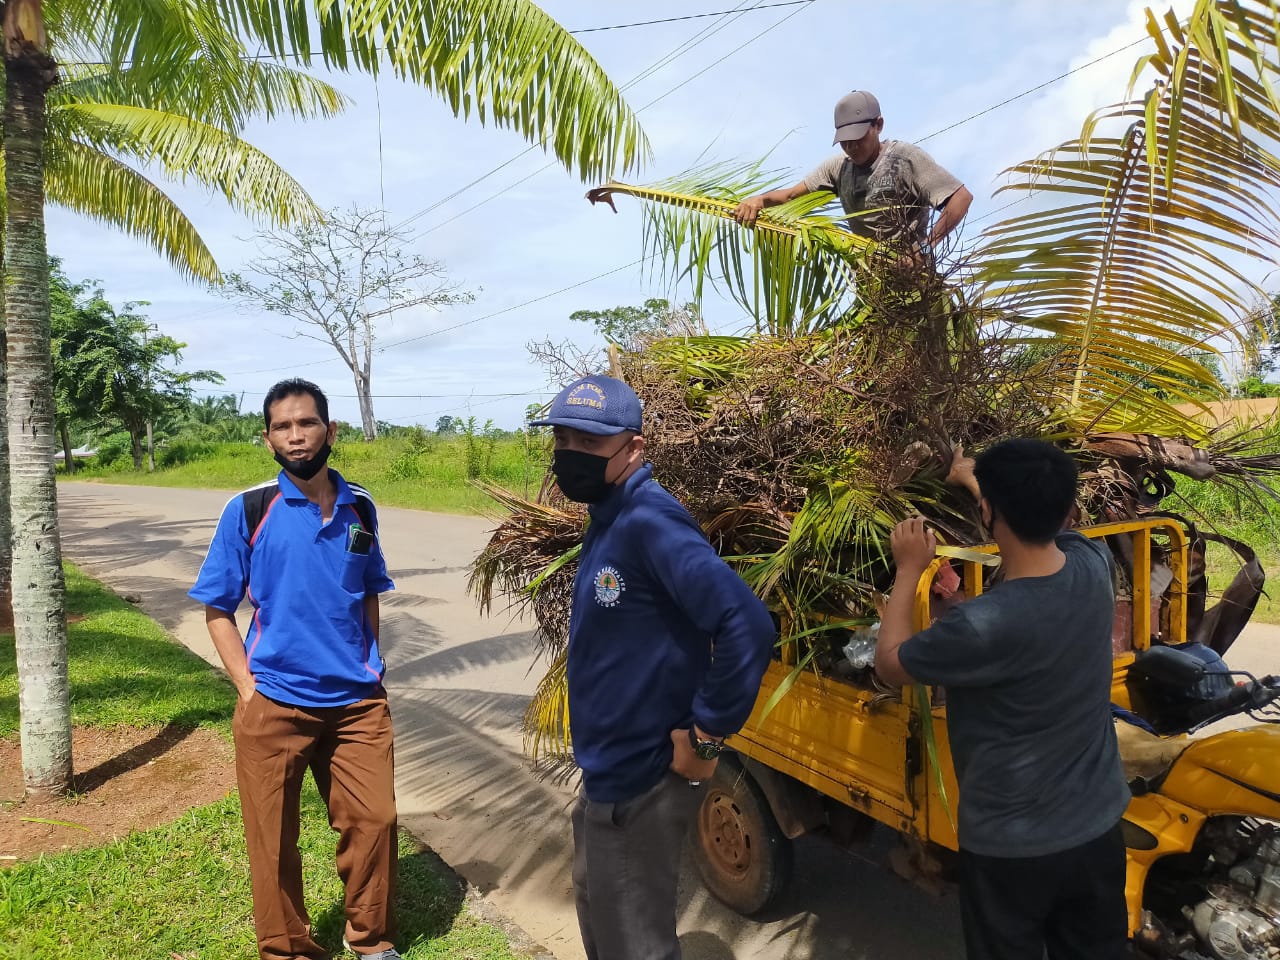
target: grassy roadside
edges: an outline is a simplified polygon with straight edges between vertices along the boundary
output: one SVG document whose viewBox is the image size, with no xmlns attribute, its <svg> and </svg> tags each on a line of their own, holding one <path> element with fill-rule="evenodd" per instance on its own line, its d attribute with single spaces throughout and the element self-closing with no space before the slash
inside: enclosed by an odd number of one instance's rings
<svg viewBox="0 0 1280 960">
<path fill-rule="evenodd" d="M 238 960 L 255 955 L 247 865 L 238 802 L 234 795 L 220 802 L 192 809 L 177 820 L 96 848 L 45 856 L 0 871 L 0 958 L 57 957 L 61 960 L 117 960 L 124 957 L 174 957 L 190 960 Z M 229 735 L 234 696 L 229 683 L 194 655 L 169 639 L 158 625 L 94 581 L 68 566 L 69 653 L 74 723 L 89 726 L 204 725 Z M 447 867 L 406 833 L 401 833 L 397 903 L 401 926 L 400 947 L 405 959 L 509 960 L 516 957 L 503 931 L 472 916 L 465 906 L 463 887 Z M 309 908 L 319 941 L 340 955 L 343 923 L 342 890 L 334 868 L 336 841 L 315 786 L 309 779 L 303 793 L 302 851 Z M 14 644 L 0 637 L 0 737 L 16 737 L 18 713 Z"/>
<path fill-rule="evenodd" d="M 469 467 L 477 470 L 488 481 L 525 496 L 535 495 L 550 457 L 546 437 L 494 439 L 425 435 L 415 438 L 401 436 L 381 438 L 373 443 L 345 442 L 335 447 L 333 463 L 345 475 L 368 488 L 381 505 L 466 514 L 494 514 L 496 504 L 468 481 Z M 1204 527 L 1249 543 L 1258 553 L 1277 599 L 1262 596 L 1253 618 L 1259 622 L 1280 623 L 1280 502 L 1240 498 L 1225 486 L 1178 478 L 1178 496 L 1168 498 L 1162 506 L 1183 514 Z M 76 475 L 77 479 L 149 485 L 238 490 L 268 479 L 277 468 L 263 447 L 250 444 L 202 444 L 172 459 L 192 458 L 152 473 L 135 472 L 122 461 L 110 468 L 92 467 Z M 1224 547 L 1212 546 L 1209 552 L 1210 590 L 1222 590 L 1239 568 L 1233 554 Z"/>
<path fill-rule="evenodd" d="M 1280 502 L 1270 497 L 1243 497 L 1221 484 L 1199 483 L 1180 477 L 1177 482 L 1177 496 L 1168 498 L 1162 506 L 1186 517 L 1203 528 L 1245 543 L 1255 550 L 1266 574 L 1266 588 L 1251 619 L 1255 622 L 1280 623 Z M 1207 570 L 1212 604 L 1219 592 L 1228 585 L 1239 568 L 1239 561 L 1228 547 L 1210 543 L 1207 554 Z"/>
<path fill-rule="evenodd" d="M 495 438 L 437 437 L 427 434 L 416 438 L 399 436 L 379 439 L 371 443 L 345 442 L 336 443 L 330 463 L 349 479 L 369 489 L 380 505 L 465 514 L 492 512 L 496 508 L 491 500 L 468 480 L 474 476 L 520 494 L 535 495 L 550 458 L 546 438 Z M 145 485 L 240 490 L 273 477 L 278 468 L 265 447 L 247 443 L 209 443 L 169 452 L 172 459 L 183 461 L 151 472 L 135 472 L 126 460 L 106 467 L 91 465 L 75 473 L 74 479 Z"/>
</svg>

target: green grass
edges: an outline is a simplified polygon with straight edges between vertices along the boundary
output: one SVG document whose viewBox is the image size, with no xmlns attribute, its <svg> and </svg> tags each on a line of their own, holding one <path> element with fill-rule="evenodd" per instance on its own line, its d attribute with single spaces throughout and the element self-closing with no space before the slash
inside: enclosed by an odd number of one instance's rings
<svg viewBox="0 0 1280 960">
<path fill-rule="evenodd" d="M 222 802 L 192 809 L 175 821 L 101 847 L 47 856 L 0 870 L 0 958 L 79 960 L 180 957 L 184 960 L 242 960 L 255 954 L 247 863 L 238 800 L 234 794 Z M 228 735 L 236 696 L 228 681 L 164 633 L 159 626 L 96 582 L 67 566 L 68 611 L 83 618 L 68 627 L 69 664 L 74 723 L 87 726 L 211 726 Z M 468 914 L 460 882 L 438 859 L 404 832 L 400 839 L 397 903 L 401 927 L 399 945 L 406 959 L 509 960 L 515 956 L 503 931 Z M 338 953 L 343 929 L 342 888 L 334 867 L 337 836 L 329 829 L 323 804 L 309 776 L 304 789 L 301 843 L 308 906 L 319 942 Z M 13 638 L 0 637 L 0 736 L 12 737 L 19 726 Z"/>
<path fill-rule="evenodd" d="M 495 503 L 468 481 L 468 455 L 482 479 L 521 494 L 535 495 L 550 458 L 547 439 L 535 437 L 527 444 L 523 437 L 496 439 L 489 448 L 485 439 L 477 437 L 471 450 L 465 437 L 440 438 L 428 433 L 415 443 L 414 438 L 402 436 L 382 438 L 370 443 L 348 441 L 337 443 L 330 463 L 346 477 L 368 488 L 381 505 L 468 514 L 493 512 Z M 128 458 L 106 467 L 91 464 L 75 475 L 75 479 L 164 486 L 219 489 L 241 489 L 271 478 L 279 469 L 264 446 L 245 443 L 208 444 L 211 455 L 151 472 L 133 470 Z"/>
<path fill-rule="evenodd" d="M 1179 476 L 1177 484 L 1178 495 L 1165 500 L 1161 507 L 1182 514 L 1203 528 L 1246 543 L 1256 551 L 1265 571 L 1267 586 L 1251 619 L 1255 622 L 1280 623 L 1280 502 L 1270 497 L 1243 497 L 1221 484 L 1197 482 Z M 1239 561 L 1229 548 L 1210 543 L 1207 555 L 1207 568 L 1211 598 L 1227 586 L 1239 568 Z"/>
<path fill-rule="evenodd" d="M 222 802 L 193 809 L 176 822 L 94 849 L 42 858 L 0 872 L 0 958 L 59 958 L 63 960 L 119 960 L 124 957 L 241 960 L 256 955 L 249 884 L 238 800 L 233 796 Z M 399 948 L 406 959 L 461 958 L 468 960 L 505 960 L 515 957 L 503 932 L 465 913 L 462 887 L 432 854 L 401 833 L 397 901 L 400 926 Z M 302 850 L 308 908 L 318 942 L 339 955 L 344 922 L 342 887 L 333 867 L 337 837 L 328 827 L 321 799 L 309 779 L 303 794 Z"/>
<path fill-rule="evenodd" d="M 228 734 L 235 700 L 233 686 L 198 657 L 170 639 L 158 624 L 93 580 L 67 564 L 67 610 L 72 621 L 67 628 L 73 724 L 100 727 L 172 725 L 187 727 L 214 726 Z M 0 641 L 0 736 L 11 736 L 18 730 L 18 691 L 14 643 L 8 636 Z"/>
</svg>

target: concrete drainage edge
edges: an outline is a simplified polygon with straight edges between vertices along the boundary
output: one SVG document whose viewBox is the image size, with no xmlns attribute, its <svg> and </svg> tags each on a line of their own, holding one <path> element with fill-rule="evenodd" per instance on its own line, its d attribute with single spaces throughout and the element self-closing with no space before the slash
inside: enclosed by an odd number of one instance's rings
<svg viewBox="0 0 1280 960">
<path fill-rule="evenodd" d="M 459 876 L 464 885 L 464 900 L 469 911 L 480 920 L 500 929 L 508 939 L 514 951 L 533 960 L 555 960 L 555 956 L 544 946 L 535 940 L 524 930 L 503 913 L 474 886 Z"/>
</svg>

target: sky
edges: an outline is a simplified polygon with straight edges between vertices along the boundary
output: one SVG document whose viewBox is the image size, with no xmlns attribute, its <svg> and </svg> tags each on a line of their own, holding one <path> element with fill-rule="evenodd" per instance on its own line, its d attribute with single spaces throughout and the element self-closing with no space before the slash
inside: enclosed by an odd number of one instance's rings
<svg viewBox="0 0 1280 960">
<path fill-rule="evenodd" d="M 654 157 L 630 182 L 662 180 L 703 162 L 756 160 L 767 153 L 788 186 L 830 153 L 834 101 L 853 88 L 875 92 L 885 118 L 883 137 L 917 142 L 969 187 L 975 198 L 960 239 L 970 243 L 1010 199 L 995 195 L 1002 170 L 1074 136 L 1090 110 L 1122 99 L 1135 62 L 1145 51 L 1142 3 L 1113 0 L 821 0 L 784 6 L 774 0 L 548 0 L 541 5 L 564 26 L 575 30 L 750 8 L 744 12 L 578 34 L 578 38 L 618 85 L 649 72 L 625 92 L 650 139 Z M 619 197 L 617 214 L 584 201 L 585 185 L 511 132 L 457 119 L 431 92 L 387 78 L 321 73 L 354 102 L 344 115 L 328 120 L 253 125 L 244 136 L 293 174 L 321 207 L 385 208 L 391 224 L 411 220 L 412 252 L 444 262 L 450 279 L 476 294 L 474 302 L 442 310 L 399 313 L 378 329 L 383 342 L 421 338 L 374 355 L 374 406 L 378 420 L 432 426 L 444 414 L 515 429 L 529 404 L 549 399 L 553 392 L 524 344 L 545 337 L 593 346 L 590 327 L 567 319 L 573 311 L 640 303 L 649 296 L 688 299 L 633 262 L 641 257 L 642 206 Z M 350 373 L 330 347 L 295 335 L 292 320 L 235 306 L 218 292 L 185 280 L 144 244 L 56 207 L 48 215 L 49 247 L 71 278 L 96 280 L 111 302 L 148 301 L 143 311 L 163 332 L 187 344 L 182 366 L 220 371 L 226 382 L 198 392 L 243 395 L 242 409 L 255 410 L 271 384 L 287 376 L 306 376 L 329 393 L 333 417 L 360 423 Z M 166 184 L 226 272 L 250 267 L 256 225 L 198 187 Z M 715 332 L 741 331 L 747 319 L 730 303 L 708 300 L 704 313 Z M 1190 0 L 1176 0 L 1174 12 L 1185 14 Z M 649 69 L 683 45 L 682 54 Z"/>
</svg>

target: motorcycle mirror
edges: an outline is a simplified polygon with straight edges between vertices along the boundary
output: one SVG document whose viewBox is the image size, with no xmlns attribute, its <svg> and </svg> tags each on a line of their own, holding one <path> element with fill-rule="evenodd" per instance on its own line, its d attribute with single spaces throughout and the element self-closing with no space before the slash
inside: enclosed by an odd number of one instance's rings
<svg viewBox="0 0 1280 960">
<path fill-rule="evenodd" d="M 1160 684 L 1178 687 L 1189 687 L 1200 681 L 1206 673 L 1206 664 L 1195 656 L 1180 650 L 1164 646 L 1154 646 L 1139 655 L 1129 669 L 1130 674 L 1140 679 L 1148 679 Z"/>
</svg>

